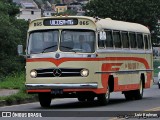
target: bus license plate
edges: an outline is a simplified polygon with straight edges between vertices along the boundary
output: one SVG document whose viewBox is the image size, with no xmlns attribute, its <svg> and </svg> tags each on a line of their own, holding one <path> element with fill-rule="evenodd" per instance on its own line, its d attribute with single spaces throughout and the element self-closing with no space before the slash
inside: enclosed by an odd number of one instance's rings
<svg viewBox="0 0 160 120">
<path fill-rule="evenodd" d="M 63 94 L 63 90 L 61 89 L 52 89 L 51 92 L 51 94 Z"/>
</svg>

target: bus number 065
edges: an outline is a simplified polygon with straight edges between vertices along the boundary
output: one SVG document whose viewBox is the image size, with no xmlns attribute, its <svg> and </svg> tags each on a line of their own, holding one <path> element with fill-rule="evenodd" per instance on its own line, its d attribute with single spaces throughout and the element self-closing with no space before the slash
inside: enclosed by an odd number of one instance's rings
<svg viewBox="0 0 160 120">
<path fill-rule="evenodd" d="M 89 25 L 89 21 L 80 21 L 79 24 L 82 25 Z"/>
</svg>

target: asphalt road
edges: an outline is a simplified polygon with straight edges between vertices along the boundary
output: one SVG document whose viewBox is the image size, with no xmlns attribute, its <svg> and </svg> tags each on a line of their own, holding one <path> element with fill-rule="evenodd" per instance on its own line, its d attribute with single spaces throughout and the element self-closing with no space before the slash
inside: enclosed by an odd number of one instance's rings
<svg viewBox="0 0 160 120">
<path fill-rule="evenodd" d="M 53 99 L 50 108 L 41 108 L 38 102 L 26 104 L 16 105 L 10 106 L 0 107 L 1 112 L 7 111 L 16 112 L 25 115 L 27 114 L 28 116 L 28 112 L 33 113 L 41 113 L 36 115 L 45 116 L 51 116 L 44 119 L 48 120 L 49 119 L 54 120 L 58 119 L 59 120 L 76 120 L 74 119 L 83 120 L 109 120 L 107 119 L 113 120 L 120 119 L 114 114 L 118 115 L 122 115 L 120 114 L 124 113 L 127 115 L 131 114 L 128 111 L 139 113 L 141 112 L 150 111 L 148 112 L 156 111 L 156 114 L 160 116 L 160 89 L 158 89 L 158 85 L 154 84 L 151 89 L 145 89 L 144 92 L 144 96 L 142 100 L 138 100 L 128 101 L 125 100 L 124 95 L 119 92 L 117 93 L 111 93 L 111 99 L 109 104 L 105 106 L 100 106 L 96 100 L 92 102 L 80 102 L 75 98 L 57 99 Z M 44 118 L 37 118 L 38 119 L 40 120 Z M 157 82 L 156 78 L 154 82 Z M 154 118 L 154 120 L 155 120 L 159 118 Z M 24 120 L 28 118 L 23 118 Z M 14 118 L 15 120 L 18 118 Z M 36 120 L 36 118 L 33 119 Z"/>
</svg>

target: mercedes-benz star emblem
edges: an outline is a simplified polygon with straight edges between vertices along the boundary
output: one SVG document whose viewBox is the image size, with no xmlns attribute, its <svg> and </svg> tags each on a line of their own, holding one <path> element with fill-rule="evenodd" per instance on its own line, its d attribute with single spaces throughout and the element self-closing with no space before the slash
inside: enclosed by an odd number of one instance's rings
<svg viewBox="0 0 160 120">
<path fill-rule="evenodd" d="M 53 75 L 56 77 L 60 77 L 62 73 L 63 72 L 59 69 L 54 69 L 53 71 Z"/>
<path fill-rule="evenodd" d="M 59 59 L 60 58 L 60 54 L 58 53 L 56 53 L 55 56 L 56 59 Z"/>
</svg>

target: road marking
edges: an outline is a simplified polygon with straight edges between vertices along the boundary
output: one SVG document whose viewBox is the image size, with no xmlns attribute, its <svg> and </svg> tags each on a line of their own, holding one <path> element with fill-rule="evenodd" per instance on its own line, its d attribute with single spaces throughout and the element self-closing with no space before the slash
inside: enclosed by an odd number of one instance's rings
<svg viewBox="0 0 160 120">
<path fill-rule="evenodd" d="M 146 110 L 144 111 L 160 111 L 160 107 L 155 107 L 157 108 L 154 108 Z"/>
</svg>

